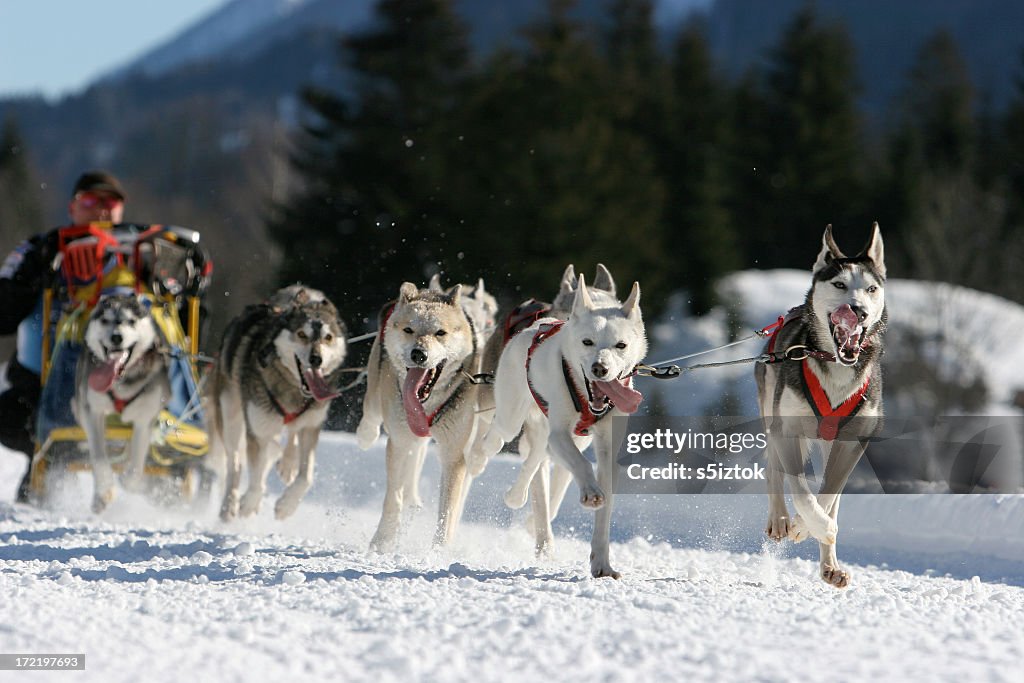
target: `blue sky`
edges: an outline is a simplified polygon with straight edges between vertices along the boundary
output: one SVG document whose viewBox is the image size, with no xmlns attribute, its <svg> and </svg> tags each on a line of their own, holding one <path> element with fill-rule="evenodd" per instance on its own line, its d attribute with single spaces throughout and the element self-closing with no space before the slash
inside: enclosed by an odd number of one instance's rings
<svg viewBox="0 0 1024 683">
<path fill-rule="evenodd" d="M 52 97 L 81 89 L 95 78 L 143 53 L 221 5 L 228 0 L 81 0 L 0 0 L 0 95 L 35 92 Z"/>
</svg>

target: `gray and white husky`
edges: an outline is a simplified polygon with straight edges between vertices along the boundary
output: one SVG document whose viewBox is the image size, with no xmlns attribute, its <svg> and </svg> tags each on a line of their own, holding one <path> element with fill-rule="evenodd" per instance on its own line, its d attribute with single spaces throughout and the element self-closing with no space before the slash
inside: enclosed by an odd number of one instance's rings
<svg viewBox="0 0 1024 683">
<path fill-rule="evenodd" d="M 73 414 L 86 433 L 95 485 L 92 508 L 97 513 L 103 511 L 114 497 L 113 472 L 107 451 L 106 436 L 106 417 L 116 412 L 125 423 L 132 423 L 132 434 L 128 446 L 128 455 L 121 482 L 130 490 L 141 491 L 144 487 L 144 468 L 152 437 L 152 425 L 169 398 L 171 393 L 165 344 L 150 311 L 148 300 L 134 294 L 119 294 L 101 298 L 91 313 L 84 334 L 85 347 L 78 360 L 75 379 L 76 392 L 72 402 Z"/>
<path fill-rule="evenodd" d="M 275 516 L 280 519 L 292 514 L 313 482 L 315 450 L 330 402 L 334 398 L 347 351 L 344 326 L 334 305 L 318 290 L 294 284 L 279 291 L 264 303 L 248 306 L 227 328 L 212 375 L 207 404 L 211 414 L 211 461 L 215 466 L 226 461 L 225 489 L 220 515 L 224 521 L 257 513 L 266 490 L 266 481 L 271 465 L 279 460 L 278 471 L 287 486 L 275 505 Z M 239 498 L 243 456 L 249 466 L 247 492 Z"/>
<path fill-rule="evenodd" d="M 591 572 L 594 577 L 620 576 L 610 565 L 609 547 L 614 459 L 626 430 L 613 430 L 612 416 L 623 417 L 636 411 L 642 396 L 631 387 L 631 373 L 647 352 L 647 342 L 639 304 L 640 288 L 635 282 L 625 303 L 592 297 L 581 274 L 575 291 L 571 311 L 566 321 L 545 317 L 510 340 L 502 353 L 496 373 L 494 391 L 496 411 L 488 432 L 481 438 L 476 451 L 490 458 L 522 430 L 532 449 L 543 449 L 571 474 L 580 491 L 580 504 L 597 511 L 591 546 Z M 530 484 L 537 550 L 542 553 L 551 541 L 546 468 L 540 468 Z M 597 476 L 582 452 L 593 440 L 598 466 Z"/>
<path fill-rule="evenodd" d="M 854 257 L 846 257 L 833 239 L 831 225 L 825 229 L 822 247 L 812 270 L 812 284 L 803 306 L 793 310 L 768 342 L 769 352 L 788 353 L 792 359 L 758 366 L 755 371 L 760 407 L 767 435 L 769 514 L 766 533 L 772 540 L 814 538 L 819 541 L 821 578 L 837 588 L 849 585 L 849 573 L 840 568 L 836 554 L 837 522 L 840 494 L 867 445 L 867 439 L 879 430 L 883 413 L 881 359 L 887 316 L 884 295 L 886 276 L 883 241 L 876 222 L 867 246 Z M 813 494 L 804 473 L 811 440 L 815 438 L 829 445 L 819 492 Z M 784 496 L 784 482 L 788 480 L 796 514 L 790 518 Z"/>
<path fill-rule="evenodd" d="M 431 438 L 438 442 L 442 468 L 438 520 L 433 542 L 441 545 L 450 542 L 457 530 L 468 484 L 464 453 L 471 442 L 475 421 L 477 387 L 469 377 L 479 366 L 480 347 L 473 322 L 462 306 L 462 285 L 457 285 L 448 293 L 417 288 L 413 283 L 402 283 L 396 302 L 382 311 L 379 328 L 367 364 L 367 384 L 362 416 L 357 432 L 359 446 L 368 450 L 380 434 L 381 425 L 387 434 L 386 459 L 387 485 L 380 522 L 371 542 L 371 548 L 381 551 L 391 550 L 396 543 L 403 507 L 414 495 L 421 454 Z"/>
</svg>

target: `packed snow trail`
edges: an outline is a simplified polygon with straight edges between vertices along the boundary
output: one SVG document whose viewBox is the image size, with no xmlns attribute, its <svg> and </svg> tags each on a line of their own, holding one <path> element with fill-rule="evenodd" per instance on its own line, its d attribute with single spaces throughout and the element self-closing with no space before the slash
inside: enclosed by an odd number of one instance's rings
<svg viewBox="0 0 1024 683">
<path fill-rule="evenodd" d="M 258 517 L 225 526 L 211 512 L 196 519 L 182 510 L 161 508 L 122 492 L 102 518 L 88 512 L 89 477 L 81 475 L 67 498 L 48 511 L 10 503 L 21 465 L 15 454 L 0 453 L 0 653 L 86 653 L 85 672 L 34 672 L 31 680 L 136 681 L 257 681 L 308 680 L 383 681 L 806 680 L 823 674 L 834 680 L 1017 680 L 1024 657 L 1024 597 L 1017 546 L 972 543 L 969 533 L 1018 538 L 1023 509 L 1017 496 L 850 496 L 844 500 L 844 534 L 859 535 L 867 550 L 842 549 L 844 557 L 893 556 L 921 573 L 852 564 L 852 587 L 836 591 L 817 579 L 817 561 L 791 557 L 793 544 L 760 546 L 765 502 L 756 496 L 618 496 L 611 557 L 623 580 L 591 579 L 587 571 L 589 515 L 567 501 L 552 557 L 536 561 L 521 516 L 503 509 L 499 495 L 513 480 L 515 459 L 498 458 L 473 486 L 461 534 L 451 549 L 431 549 L 437 469 L 432 455 L 422 487 L 428 507 L 411 517 L 397 554 L 371 554 L 366 549 L 377 521 L 383 488 L 383 448 L 359 452 L 351 435 L 326 434 L 320 446 L 317 484 L 292 520 L 276 522 L 269 498 Z M 857 529 L 888 505 L 902 509 L 904 533 L 926 539 L 899 552 L 873 543 L 898 525 Z M 958 508 L 975 518 L 939 534 L 928 526 L 937 509 Z M 0 671 L 0 681 L 23 681 L 25 674 Z M 963 578 L 935 576 L 951 569 Z M 801 554 L 817 555 L 806 543 Z"/>
</svg>

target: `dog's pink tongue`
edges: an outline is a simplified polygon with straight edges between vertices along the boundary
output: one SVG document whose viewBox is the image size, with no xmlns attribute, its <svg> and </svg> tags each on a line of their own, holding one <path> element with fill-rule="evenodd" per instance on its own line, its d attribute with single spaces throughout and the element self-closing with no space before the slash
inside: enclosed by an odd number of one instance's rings
<svg viewBox="0 0 1024 683">
<path fill-rule="evenodd" d="M 859 321 L 857 315 L 848 304 L 844 304 L 831 313 L 831 322 L 837 327 L 841 328 L 849 334 L 855 331 L 859 325 Z"/>
<path fill-rule="evenodd" d="M 630 380 L 626 379 L 607 382 L 603 381 L 595 381 L 593 384 L 597 390 L 607 396 L 618 409 L 628 414 L 633 414 L 638 408 L 643 398 L 642 394 L 629 386 Z"/>
<path fill-rule="evenodd" d="M 95 369 L 90 372 L 88 379 L 88 384 L 91 389 L 98 392 L 106 392 L 110 390 L 113 384 L 122 374 L 129 355 L 128 351 L 121 351 L 113 353 Z"/>
<path fill-rule="evenodd" d="M 422 404 L 419 399 L 418 392 L 428 379 L 429 371 L 423 368 L 409 368 L 402 389 L 402 399 L 410 429 L 416 436 L 425 437 L 430 435 L 430 425 Z"/>
<path fill-rule="evenodd" d="M 339 395 L 326 381 L 320 369 L 306 368 L 303 373 L 306 384 L 315 400 L 320 401 L 325 401 L 334 398 Z"/>
<path fill-rule="evenodd" d="M 834 326 L 833 334 L 838 345 L 841 349 L 856 348 L 860 340 L 861 326 L 857 315 L 848 304 L 844 304 L 830 314 L 830 319 Z"/>
</svg>

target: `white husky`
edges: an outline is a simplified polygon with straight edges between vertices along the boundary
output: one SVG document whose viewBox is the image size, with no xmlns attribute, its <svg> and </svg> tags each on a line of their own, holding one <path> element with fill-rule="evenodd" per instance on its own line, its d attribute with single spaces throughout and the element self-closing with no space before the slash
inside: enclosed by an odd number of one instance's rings
<svg viewBox="0 0 1024 683">
<path fill-rule="evenodd" d="M 475 451 L 491 457 L 522 430 L 532 449 L 544 447 L 571 474 L 579 489 L 581 505 L 597 510 L 591 546 L 591 572 L 594 577 L 620 576 L 610 565 L 609 546 L 614 461 L 626 429 L 613 429 L 611 416 L 623 417 L 637 410 L 642 396 L 632 388 L 630 374 L 646 353 L 647 343 L 639 304 L 640 288 L 635 282 L 626 303 L 595 303 L 580 275 L 571 312 L 566 321 L 544 318 L 512 339 L 502 353 L 495 379 L 496 416 Z M 551 543 L 546 467 L 539 469 L 530 486 L 537 550 L 542 553 Z M 598 467 L 597 475 L 581 451 L 594 441 Z"/>
</svg>

